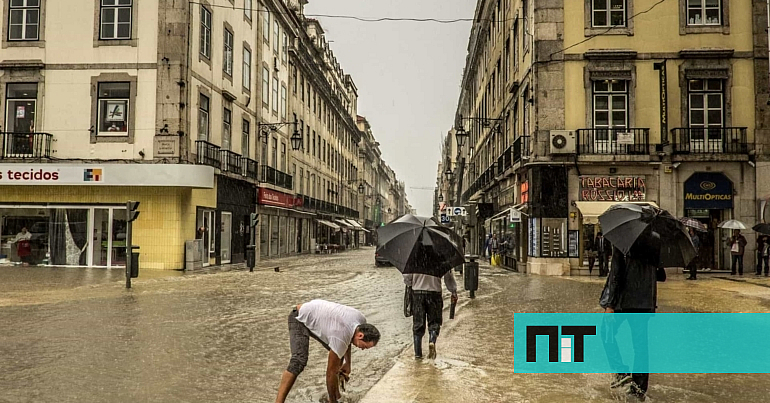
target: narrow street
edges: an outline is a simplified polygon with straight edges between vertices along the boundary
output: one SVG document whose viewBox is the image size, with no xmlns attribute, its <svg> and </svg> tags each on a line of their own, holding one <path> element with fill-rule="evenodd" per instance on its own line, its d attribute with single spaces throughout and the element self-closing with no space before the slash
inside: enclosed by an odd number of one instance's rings
<svg viewBox="0 0 770 403">
<path fill-rule="evenodd" d="M 598 279 L 528 276 L 483 266 L 477 298 L 471 301 L 462 291 L 456 320 L 445 318 L 436 361 L 414 361 L 411 348 L 411 320 L 402 316 L 403 287 L 399 273 L 394 268 L 374 268 L 372 247 L 340 254 L 308 256 L 265 262 L 255 271 L 216 271 L 188 273 L 143 271 L 131 290 L 124 289 L 122 271 L 101 269 L 3 268 L 0 272 L 0 346 L 0 402 L 271 402 L 289 357 L 286 318 L 293 304 L 320 297 L 359 308 L 384 334 L 377 348 L 353 353 L 353 376 L 346 396 L 347 402 L 622 402 L 622 396 L 610 394 L 607 375 L 517 374 L 512 373 L 512 314 L 516 312 L 595 312 L 602 283 Z M 770 312 L 770 281 L 749 276 L 737 281 L 714 277 L 692 282 L 681 281 L 682 275 L 673 274 L 660 288 L 660 307 L 663 312 Z M 722 402 L 727 401 L 760 402 L 770 393 L 763 375 L 652 374 L 650 401 Z M 289 397 L 291 402 L 316 402 L 324 394 L 325 351 L 316 343 L 311 343 L 310 363 Z M 714 340 L 715 349 L 734 343 L 766 343 L 758 340 Z"/>
</svg>

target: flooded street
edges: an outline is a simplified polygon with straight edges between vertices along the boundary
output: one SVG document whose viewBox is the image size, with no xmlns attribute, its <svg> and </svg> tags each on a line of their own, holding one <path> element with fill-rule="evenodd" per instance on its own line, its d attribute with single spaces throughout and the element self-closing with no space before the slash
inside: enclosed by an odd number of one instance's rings
<svg viewBox="0 0 770 403">
<path fill-rule="evenodd" d="M 602 282 L 596 279 L 529 276 L 484 267 L 476 300 L 471 300 L 461 291 L 457 317 L 450 321 L 446 312 L 436 360 L 414 361 L 411 346 L 411 318 L 402 317 L 403 287 L 399 273 L 394 268 L 374 268 L 371 247 L 336 255 L 310 256 L 267 262 L 253 273 L 238 271 L 186 274 L 175 272 L 142 272 L 129 291 L 124 288 L 123 270 L 21 267 L 0 269 L 0 402 L 273 402 L 280 375 L 289 360 L 287 317 L 292 305 L 319 297 L 359 308 L 384 335 L 376 349 L 353 351 L 353 372 L 346 399 L 355 402 L 602 402 L 623 401 L 623 396 L 610 394 L 607 374 L 534 375 L 513 373 L 512 328 L 514 312 L 599 312 L 597 301 Z M 749 276 L 740 280 L 713 277 L 691 282 L 681 281 L 682 275 L 672 274 L 659 290 L 661 312 L 767 312 L 770 308 L 770 281 Z M 761 402 L 770 394 L 764 375 L 652 374 L 649 401 L 726 402 Z M 309 365 L 297 381 L 289 402 L 314 402 L 324 394 L 325 349 L 311 341 Z M 714 340 L 714 348 L 728 348 L 731 343 L 767 343 L 763 340 Z"/>
</svg>

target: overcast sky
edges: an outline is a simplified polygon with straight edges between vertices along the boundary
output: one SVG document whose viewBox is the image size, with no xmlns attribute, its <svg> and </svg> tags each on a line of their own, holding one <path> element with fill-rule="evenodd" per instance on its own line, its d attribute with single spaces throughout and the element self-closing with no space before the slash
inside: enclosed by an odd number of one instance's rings
<svg viewBox="0 0 770 403">
<path fill-rule="evenodd" d="M 409 202 L 422 215 L 432 215 L 432 190 L 411 189 L 417 187 L 433 189 L 436 184 L 436 171 L 439 158 L 441 137 L 451 128 L 458 98 L 471 26 L 471 21 L 448 24 L 412 22 L 363 22 L 337 18 L 313 17 L 321 21 L 331 48 L 346 73 L 351 75 L 359 93 L 358 114 L 366 117 L 380 146 L 385 161 L 396 173 L 398 179 L 405 182 Z M 304 14 L 350 15 L 369 18 L 392 17 L 452 19 L 473 17 L 476 2 L 471 0 L 309 0 Z"/>
</svg>

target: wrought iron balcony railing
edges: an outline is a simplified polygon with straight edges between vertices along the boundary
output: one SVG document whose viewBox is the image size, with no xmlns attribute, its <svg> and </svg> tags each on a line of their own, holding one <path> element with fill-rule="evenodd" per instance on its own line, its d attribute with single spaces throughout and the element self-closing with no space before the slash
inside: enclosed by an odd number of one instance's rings
<svg viewBox="0 0 770 403">
<path fill-rule="evenodd" d="M 221 162 L 220 147 L 203 140 L 197 140 L 196 145 L 197 152 L 196 159 L 196 164 L 212 166 L 212 167 L 221 169 L 222 165 Z"/>
<path fill-rule="evenodd" d="M 735 154 L 748 154 L 751 150 L 751 146 L 747 140 L 747 127 L 723 127 L 691 128 L 675 128 L 671 130 L 672 136 L 672 140 L 675 154 L 716 154 L 720 153 Z"/>
<path fill-rule="evenodd" d="M 258 168 L 258 162 L 249 158 L 243 157 L 242 156 L 243 175 L 251 179 L 259 181 Z"/>
<path fill-rule="evenodd" d="M 513 165 L 521 161 L 523 157 L 529 156 L 529 136 L 520 136 L 515 139 L 512 147 L 512 151 Z"/>
<path fill-rule="evenodd" d="M 220 150 L 220 158 L 222 163 L 221 168 L 223 172 L 230 172 L 237 175 L 243 175 L 242 156 L 236 153 L 229 150 Z"/>
<path fill-rule="evenodd" d="M 650 155 L 649 128 L 589 128 L 589 129 L 577 129 L 577 142 L 578 154 L 599 154 L 622 155 Z"/>
<path fill-rule="evenodd" d="M 261 165 L 261 177 L 260 181 L 284 188 L 289 190 L 293 190 L 293 179 L 291 175 L 287 174 L 267 165 Z"/>
<path fill-rule="evenodd" d="M 51 146 L 53 135 L 48 133 L 27 133 L 5 132 L 0 132 L 0 159 L 30 159 L 51 158 Z"/>
</svg>

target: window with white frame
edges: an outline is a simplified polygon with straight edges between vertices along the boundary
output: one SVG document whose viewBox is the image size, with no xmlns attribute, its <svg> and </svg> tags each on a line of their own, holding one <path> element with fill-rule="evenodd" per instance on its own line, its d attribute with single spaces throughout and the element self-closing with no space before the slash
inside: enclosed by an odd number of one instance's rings
<svg viewBox="0 0 770 403">
<path fill-rule="evenodd" d="M 9 5 L 8 40 L 13 41 L 34 41 L 39 40 L 40 30 L 40 14 L 41 0 L 8 0 Z"/>
<path fill-rule="evenodd" d="M 262 76 L 262 102 L 264 107 L 269 107 L 270 93 L 270 75 L 269 71 L 267 67 L 263 67 Z"/>
<path fill-rule="evenodd" d="M 263 38 L 265 42 L 269 44 L 270 42 L 270 14 L 269 10 L 265 9 L 265 10 L 261 11 L 263 16 Z"/>
<path fill-rule="evenodd" d="M 222 144 L 222 150 L 231 150 L 231 124 L 232 114 L 230 109 L 224 107 L 223 112 L 223 121 Z"/>
<path fill-rule="evenodd" d="M 626 26 L 626 0 L 592 0 L 592 26 L 597 27 Z"/>
<path fill-rule="evenodd" d="M 597 129 L 622 129 L 628 127 L 628 81 L 624 80 L 599 80 L 593 82 L 593 127 Z M 594 148 L 599 152 L 610 151 L 616 142 L 616 130 L 596 130 L 594 133 Z"/>
<path fill-rule="evenodd" d="M 209 116 L 210 100 L 206 95 L 200 94 L 199 99 L 198 131 L 198 140 L 208 141 L 209 137 Z"/>
<path fill-rule="evenodd" d="M 244 0 L 244 14 L 247 19 L 251 20 L 252 16 L 252 4 L 253 0 Z"/>
<path fill-rule="evenodd" d="M 233 34 L 230 30 L 226 29 L 224 31 L 224 45 L 223 70 L 227 75 L 232 76 L 233 72 Z"/>
<path fill-rule="evenodd" d="M 130 91 L 130 82 L 102 82 L 98 84 L 98 135 L 112 135 L 127 136 L 129 131 L 128 122 Z"/>
<path fill-rule="evenodd" d="M 721 130 L 706 130 L 709 129 L 721 129 L 724 125 L 724 103 L 723 80 L 719 79 L 695 79 L 688 82 L 688 109 L 690 133 L 690 141 L 704 141 L 707 133 L 710 141 L 717 141 L 721 140 Z M 703 129 L 701 130 L 691 130 L 693 129 Z"/>
<path fill-rule="evenodd" d="M 282 44 L 281 59 L 284 64 L 288 61 L 288 36 L 286 32 L 284 30 L 282 38 Z"/>
<path fill-rule="evenodd" d="M 280 169 L 283 173 L 287 172 L 286 163 L 286 143 L 282 141 L 281 146 L 281 162 Z"/>
<path fill-rule="evenodd" d="M 100 25 L 100 39 L 105 40 L 131 39 L 132 17 L 133 0 L 101 0 Z"/>
<path fill-rule="evenodd" d="M 722 25 L 722 20 L 721 16 L 722 12 L 722 7 L 721 0 L 687 0 L 687 25 L 691 26 L 714 25 Z"/>
<path fill-rule="evenodd" d="M 243 67 L 242 76 L 243 87 L 249 91 L 251 91 L 251 52 L 248 48 L 244 47 L 243 50 Z"/>
<path fill-rule="evenodd" d="M 250 154 L 250 121 L 244 119 L 242 122 L 242 132 L 241 149 L 242 147 L 241 153 L 243 157 L 249 158 Z"/>
<path fill-rule="evenodd" d="M 273 39 L 274 37 L 273 46 L 273 50 L 276 55 L 278 54 L 279 50 L 279 44 L 280 38 L 279 40 L 280 29 L 278 21 L 274 18 L 273 25 Z"/>
<path fill-rule="evenodd" d="M 212 17 L 211 12 L 202 5 L 201 6 L 201 13 L 200 54 L 209 59 L 211 58 L 211 37 Z"/>
<path fill-rule="evenodd" d="M 272 108 L 273 112 L 277 114 L 279 109 L 279 100 L 278 96 L 279 92 L 279 82 L 278 78 L 274 76 L 273 80 L 272 95 L 273 96 L 272 103 Z"/>
<path fill-rule="evenodd" d="M 285 120 L 287 115 L 287 89 L 285 85 L 281 85 L 281 103 L 280 107 L 281 113 L 280 113 L 282 121 L 283 120 Z"/>
</svg>

